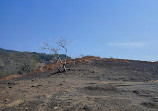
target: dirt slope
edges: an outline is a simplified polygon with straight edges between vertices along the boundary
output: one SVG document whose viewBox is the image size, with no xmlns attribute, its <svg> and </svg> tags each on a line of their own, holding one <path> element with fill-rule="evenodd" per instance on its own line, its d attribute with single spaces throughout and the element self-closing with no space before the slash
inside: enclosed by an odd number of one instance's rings
<svg viewBox="0 0 158 111">
<path fill-rule="evenodd" d="M 51 72 L 43 72 L 12 79 L 10 80 L 5 80 L 0 82 L 0 110 L 3 111 L 58 111 L 120 111 L 158 111 L 158 82 L 157 84 L 158 76 L 158 64 L 156 63 L 135 61 L 127 61 L 122 62 L 122 60 L 98 60 L 94 59 L 89 62 L 82 61 L 80 65 L 75 65 L 69 64 L 70 70 L 65 73 L 61 73 L 55 74 Z"/>
</svg>

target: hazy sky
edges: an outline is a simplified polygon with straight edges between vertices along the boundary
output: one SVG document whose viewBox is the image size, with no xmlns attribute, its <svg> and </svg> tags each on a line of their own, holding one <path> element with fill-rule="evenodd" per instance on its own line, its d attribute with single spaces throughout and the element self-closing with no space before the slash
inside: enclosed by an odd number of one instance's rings
<svg viewBox="0 0 158 111">
<path fill-rule="evenodd" d="M 72 41 L 71 46 L 68 47 L 68 54 L 73 57 L 78 57 L 82 54 L 83 55 L 92 55 L 104 57 L 109 57 L 130 59 L 145 60 L 149 60 L 151 61 L 158 60 L 158 0 L 0 0 L 0 47 L 7 49 L 22 51 L 35 51 L 40 52 L 40 47 L 42 47 L 42 41 L 47 41 L 52 40 L 61 36 L 67 39 Z"/>
</svg>

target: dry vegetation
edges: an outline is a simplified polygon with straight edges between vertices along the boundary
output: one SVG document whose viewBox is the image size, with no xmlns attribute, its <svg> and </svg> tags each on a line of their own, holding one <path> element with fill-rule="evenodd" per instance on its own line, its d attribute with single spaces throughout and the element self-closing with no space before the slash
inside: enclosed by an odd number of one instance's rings
<svg viewBox="0 0 158 111">
<path fill-rule="evenodd" d="M 67 67 L 71 69 L 61 73 L 56 73 L 56 66 L 60 64 L 54 63 L 42 67 L 35 71 L 25 75 L 9 76 L 1 79 L 0 82 L 0 111 L 22 111 L 26 110 L 31 111 L 91 111 L 129 111 L 157 111 L 158 109 L 158 71 L 158 63 L 135 61 L 131 60 L 111 59 L 89 56 L 87 56 L 82 58 L 70 59 L 67 60 Z"/>
</svg>

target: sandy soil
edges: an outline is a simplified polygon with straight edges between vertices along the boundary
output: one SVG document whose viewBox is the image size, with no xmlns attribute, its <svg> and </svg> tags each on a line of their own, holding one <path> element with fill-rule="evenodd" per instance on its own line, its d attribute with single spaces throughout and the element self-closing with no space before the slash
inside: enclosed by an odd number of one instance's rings
<svg viewBox="0 0 158 111">
<path fill-rule="evenodd" d="M 91 61 L 91 64 L 87 64 L 81 65 L 71 66 L 71 70 L 64 73 L 53 74 L 52 72 L 45 72 L 27 76 L 0 82 L 0 110 L 3 111 L 57 111 L 158 111 L 158 82 L 155 80 L 158 80 L 158 69 L 157 64 L 149 63 L 143 63 L 131 61 L 131 63 L 124 63 L 108 61 L 96 61 Z"/>
</svg>

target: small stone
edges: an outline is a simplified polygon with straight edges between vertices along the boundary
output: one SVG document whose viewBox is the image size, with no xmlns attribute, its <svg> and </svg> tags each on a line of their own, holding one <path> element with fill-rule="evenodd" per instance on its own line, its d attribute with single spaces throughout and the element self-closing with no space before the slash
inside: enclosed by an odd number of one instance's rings
<svg viewBox="0 0 158 111">
<path fill-rule="evenodd" d="M 62 83 L 58 84 L 61 85 L 62 85 Z"/>
<path fill-rule="evenodd" d="M 58 107 L 54 107 L 54 110 L 58 109 Z"/>
<path fill-rule="evenodd" d="M 92 71 L 92 73 L 95 73 L 95 71 Z"/>
<path fill-rule="evenodd" d="M 7 104 L 8 102 L 8 100 L 6 98 L 4 101 L 4 104 Z"/>
<path fill-rule="evenodd" d="M 140 92 L 138 90 L 134 90 L 133 93 L 139 94 Z"/>
<path fill-rule="evenodd" d="M 25 110 L 28 110 L 28 108 L 25 108 Z"/>
</svg>

